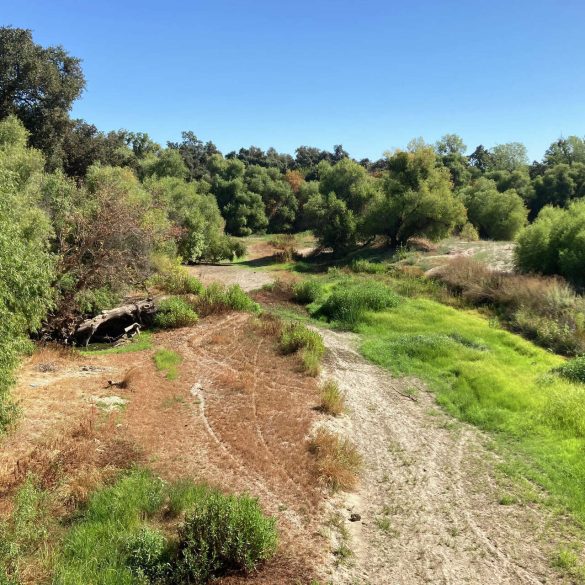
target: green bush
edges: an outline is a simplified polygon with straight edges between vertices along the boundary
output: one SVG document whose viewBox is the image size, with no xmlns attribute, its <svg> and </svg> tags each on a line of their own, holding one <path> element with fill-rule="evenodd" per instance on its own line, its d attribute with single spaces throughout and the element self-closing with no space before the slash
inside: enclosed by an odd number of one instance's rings
<svg viewBox="0 0 585 585">
<path fill-rule="evenodd" d="M 277 535 L 275 520 L 264 515 L 256 499 L 246 496 L 225 495 L 218 492 L 210 492 L 187 515 L 179 531 L 178 554 L 178 572 L 184 582 L 195 583 L 205 583 L 210 579 L 234 571 L 250 572 L 262 562 L 268 559 L 275 553 L 277 545 Z"/>
<path fill-rule="evenodd" d="M 235 310 L 252 312 L 257 313 L 260 308 L 240 286 L 236 284 L 226 287 L 218 283 L 211 283 L 195 301 L 197 308 L 204 314 L 218 313 L 229 310 Z"/>
<path fill-rule="evenodd" d="M 178 297 L 171 297 L 162 300 L 159 304 L 155 318 L 154 323 L 157 327 L 166 328 L 173 328 L 184 327 L 195 324 L 198 320 L 198 315 L 190 306 L 186 301 Z"/>
<path fill-rule="evenodd" d="M 188 274 L 186 270 L 179 270 L 171 272 L 167 272 L 163 274 L 157 274 L 150 280 L 150 284 L 164 292 L 175 295 L 188 294 L 200 294 L 203 289 L 202 283 L 196 278 Z"/>
<path fill-rule="evenodd" d="M 576 382 L 585 383 L 585 356 L 581 356 L 573 359 L 567 362 L 554 370 L 557 373 L 561 376 L 571 381 Z"/>
<path fill-rule="evenodd" d="M 387 272 L 387 267 L 385 264 L 372 262 L 364 259 L 354 259 L 350 266 L 351 271 L 357 273 L 377 274 L 381 274 Z"/>
<path fill-rule="evenodd" d="M 126 562 L 128 566 L 137 578 L 150 583 L 160 581 L 169 575 L 171 568 L 169 560 L 168 542 L 163 534 L 150 528 L 144 527 L 128 538 L 126 544 Z"/>
<path fill-rule="evenodd" d="M 581 287 L 585 286 L 585 200 L 580 200 L 571 204 L 568 209 L 562 209 L 547 207 L 543 208 L 534 223 L 526 228 L 518 237 L 515 252 L 515 261 L 519 270 L 526 272 L 534 272 L 544 274 L 559 274 L 575 285 Z"/>
<path fill-rule="evenodd" d="M 294 284 L 292 288 L 293 296 L 294 301 L 301 304 L 309 304 L 316 301 L 320 296 L 322 292 L 322 286 L 317 280 L 308 279 Z"/>
<path fill-rule="evenodd" d="M 97 289 L 85 289 L 76 295 L 75 300 L 79 310 L 84 315 L 97 315 L 100 311 L 114 308 L 120 303 L 121 297 L 118 293 L 113 291 L 108 287 L 104 287 Z"/>
<path fill-rule="evenodd" d="M 324 345 L 321 335 L 317 332 L 308 328 L 303 324 L 295 322 L 291 322 L 284 326 L 280 336 L 279 342 L 281 350 L 284 354 L 291 354 L 303 349 L 313 352 L 318 356 L 322 356 L 324 352 Z"/>
<path fill-rule="evenodd" d="M 373 280 L 356 283 L 338 285 L 327 299 L 318 312 L 331 321 L 337 321 L 346 325 L 355 325 L 361 321 L 367 311 L 378 311 L 397 306 L 399 302 L 399 297 L 385 285 Z"/>
</svg>

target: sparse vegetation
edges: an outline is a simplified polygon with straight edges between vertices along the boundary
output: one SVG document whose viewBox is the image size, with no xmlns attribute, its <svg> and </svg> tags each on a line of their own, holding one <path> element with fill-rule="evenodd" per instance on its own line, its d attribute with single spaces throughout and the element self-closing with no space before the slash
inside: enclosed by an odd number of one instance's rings
<svg viewBox="0 0 585 585">
<path fill-rule="evenodd" d="M 165 377 L 169 380 L 173 380 L 177 378 L 178 374 L 178 367 L 182 361 L 181 356 L 172 350 L 160 349 L 154 355 L 154 361 L 157 369 L 165 373 Z"/>
<path fill-rule="evenodd" d="M 329 379 L 323 383 L 320 389 L 320 394 L 321 402 L 320 406 L 322 411 L 333 416 L 340 416 L 345 410 L 345 395 L 340 389 L 336 381 Z"/>
<path fill-rule="evenodd" d="M 341 489 L 346 490 L 352 489 L 357 485 L 362 459 L 356 448 L 348 438 L 340 438 L 337 434 L 323 428 L 319 428 L 309 443 L 309 450 L 314 455 L 316 471 L 318 475 L 326 485 L 334 491 Z"/>
</svg>

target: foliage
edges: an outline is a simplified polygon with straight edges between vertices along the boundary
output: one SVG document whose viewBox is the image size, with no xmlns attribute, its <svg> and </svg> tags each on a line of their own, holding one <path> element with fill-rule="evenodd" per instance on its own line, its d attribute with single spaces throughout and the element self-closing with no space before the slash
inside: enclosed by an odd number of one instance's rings
<svg viewBox="0 0 585 585">
<path fill-rule="evenodd" d="M 536 177 L 533 182 L 534 194 L 530 202 L 533 213 L 535 217 L 541 209 L 547 205 L 552 205 L 562 207 L 566 207 L 571 201 L 585 196 L 585 161 L 572 164 L 561 163 L 549 168 L 541 175 Z"/>
<path fill-rule="evenodd" d="M 198 279 L 190 275 L 188 271 L 177 261 L 164 256 L 154 257 L 153 262 L 156 272 L 149 281 L 149 284 L 163 292 L 173 295 L 200 294 L 203 290 L 203 285 Z"/>
<path fill-rule="evenodd" d="M 234 571 L 249 573 L 262 562 L 268 559 L 275 553 L 278 540 L 275 524 L 275 520 L 264 515 L 256 499 L 246 496 L 225 495 L 218 492 L 210 492 L 189 512 L 179 530 L 178 549 L 178 572 L 185 582 L 206 583 L 209 579 Z"/>
<path fill-rule="evenodd" d="M 279 347 L 284 354 L 299 353 L 304 372 L 311 376 L 317 376 L 320 370 L 320 363 L 325 352 L 325 348 L 322 337 L 318 332 L 308 328 L 303 324 L 296 322 L 289 322 L 282 327 L 279 337 Z"/>
<path fill-rule="evenodd" d="M 26 336 L 30 332 L 38 329 L 47 311 L 53 304 L 51 285 L 54 274 L 54 259 L 49 249 L 49 240 L 51 229 L 47 215 L 38 207 L 40 174 L 44 161 L 38 151 L 26 148 L 27 132 L 16 118 L 10 117 L 0 123 L 0 433 L 15 414 L 6 394 L 13 381 L 13 371 L 20 355 L 27 347 Z"/>
<path fill-rule="evenodd" d="M 319 297 L 321 295 L 322 289 L 321 285 L 318 280 L 312 279 L 307 279 L 293 284 L 292 288 L 293 298 L 294 301 L 301 304 L 309 304 L 315 302 Z"/>
<path fill-rule="evenodd" d="M 205 315 L 223 312 L 229 310 L 245 311 L 255 313 L 259 312 L 260 308 L 258 304 L 252 300 L 248 294 L 237 284 L 226 287 L 218 283 L 211 283 L 203 292 L 203 293 L 193 301 L 198 311 Z"/>
<path fill-rule="evenodd" d="M 542 210 L 535 222 L 520 233 L 515 250 L 515 258 L 517 267 L 521 270 L 545 274 L 559 274 L 577 286 L 585 286 L 585 200 L 573 203 L 565 210 L 547 207 Z"/>
<path fill-rule="evenodd" d="M 387 265 L 377 262 L 372 262 L 361 258 L 353 259 L 350 265 L 350 270 L 356 273 L 381 274 L 387 271 Z"/>
<path fill-rule="evenodd" d="M 525 207 L 521 197 L 512 189 L 502 192 L 498 191 L 495 181 L 485 178 L 480 178 L 473 184 L 461 190 L 460 195 L 466 207 L 469 221 L 478 229 L 480 236 L 497 240 L 512 240 L 516 234 L 526 223 L 528 211 Z"/>
<path fill-rule="evenodd" d="M 277 542 L 275 520 L 263 516 L 257 501 L 247 496 L 231 496 L 185 480 L 169 485 L 145 470 L 137 469 L 117 480 L 113 485 L 101 489 L 91 497 L 87 506 L 68 530 L 56 557 L 53 581 L 56 585 L 79 585 L 89 583 L 100 585 L 133 585 L 137 583 L 206 583 L 212 574 L 222 574 L 229 570 L 250 571 L 274 553 Z M 166 504 L 171 503 L 172 514 L 166 527 L 167 537 L 154 524 L 166 520 Z M 187 516 L 178 531 L 173 520 L 183 512 Z"/>
<path fill-rule="evenodd" d="M 195 324 L 198 320 L 198 315 L 185 300 L 179 297 L 171 297 L 163 299 L 158 305 L 154 321 L 155 326 L 163 328 L 173 328 L 186 327 Z"/>
<path fill-rule="evenodd" d="M 50 168 L 56 168 L 60 163 L 61 143 L 69 122 L 68 113 L 73 103 L 80 95 L 84 87 L 85 82 L 79 59 L 72 57 L 60 46 L 44 47 L 33 43 L 31 30 L 8 27 L 0 27 L 0 121 L 10 115 L 15 115 L 19 118 L 30 133 L 31 145 L 42 150 L 45 154 Z"/>
<path fill-rule="evenodd" d="M 352 327 L 364 320 L 367 311 L 377 311 L 398 305 L 401 299 L 390 289 L 380 282 L 372 280 L 339 283 L 320 307 L 315 314 L 325 316 L 328 320 L 338 322 L 345 326 Z"/>
<path fill-rule="evenodd" d="M 368 223 L 370 234 L 385 235 L 392 245 L 404 244 L 412 236 L 422 236 L 434 240 L 450 234 L 454 228 L 465 223 L 465 207 L 453 194 L 448 170 L 438 164 L 435 152 L 428 146 L 415 145 L 409 152 L 398 151 L 388 157 L 389 170 L 383 181 L 383 196 L 377 205 L 373 206 Z"/>
<path fill-rule="evenodd" d="M 555 372 L 564 378 L 574 382 L 585 383 L 585 357 L 581 356 L 573 359 L 555 369 Z"/>
</svg>

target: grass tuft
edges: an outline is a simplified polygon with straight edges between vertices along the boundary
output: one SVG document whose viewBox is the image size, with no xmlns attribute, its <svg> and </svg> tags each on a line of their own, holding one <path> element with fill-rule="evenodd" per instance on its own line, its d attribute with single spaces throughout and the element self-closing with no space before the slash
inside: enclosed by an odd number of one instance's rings
<svg viewBox="0 0 585 585">
<path fill-rule="evenodd" d="M 333 416 L 340 416 L 345 410 L 345 394 L 340 390 L 336 381 L 329 379 L 321 386 L 320 393 L 320 398 L 321 400 L 320 407 L 322 411 Z"/>
<path fill-rule="evenodd" d="M 169 380 L 175 380 L 178 375 L 178 367 L 182 361 L 181 355 L 171 350 L 161 349 L 156 351 L 154 358 L 155 365 L 158 370 L 164 372 L 165 376 Z"/>
<path fill-rule="evenodd" d="M 161 300 L 157 308 L 157 312 L 155 316 L 154 323 L 157 327 L 166 328 L 174 328 L 185 327 L 193 325 L 198 322 L 198 315 L 185 300 L 179 297 L 172 297 Z"/>
<path fill-rule="evenodd" d="M 355 488 L 362 463 L 362 459 L 355 446 L 347 438 L 340 438 L 337 434 L 323 428 L 319 428 L 309 444 L 309 450 L 315 457 L 316 472 L 327 486 L 334 491 L 341 489 L 346 490 Z"/>
</svg>

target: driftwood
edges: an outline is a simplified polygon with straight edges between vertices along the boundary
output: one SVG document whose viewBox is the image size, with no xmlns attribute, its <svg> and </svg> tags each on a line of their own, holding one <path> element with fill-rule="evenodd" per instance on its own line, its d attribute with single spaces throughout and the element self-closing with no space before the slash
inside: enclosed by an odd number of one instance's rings
<svg viewBox="0 0 585 585">
<path fill-rule="evenodd" d="M 73 337 L 76 344 L 86 346 L 91 342 L 114 342 L 136 335 L 142 327 L 150 324 L 156 311 L 156 306 L 152 298 L 102 312 L 94 318 L 83 321 L 76 329 Z"/>
</svg>

